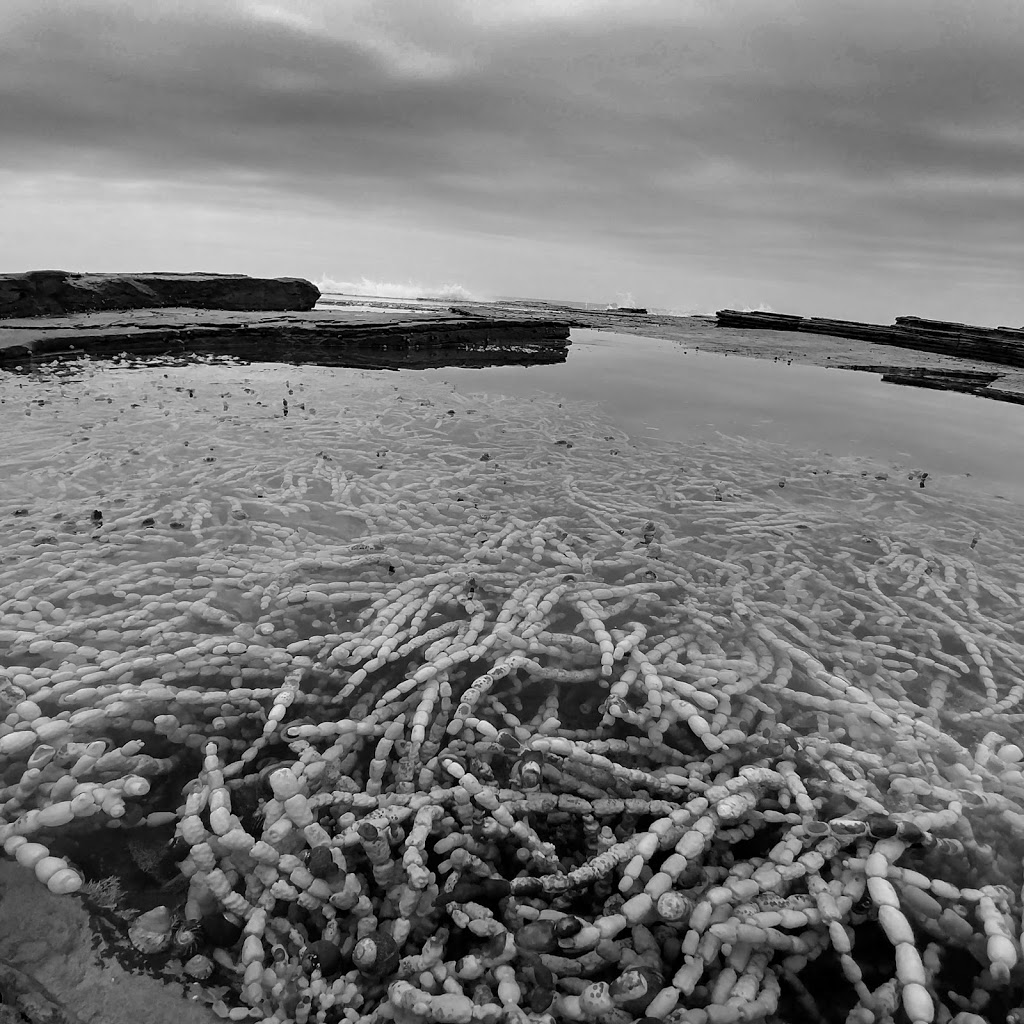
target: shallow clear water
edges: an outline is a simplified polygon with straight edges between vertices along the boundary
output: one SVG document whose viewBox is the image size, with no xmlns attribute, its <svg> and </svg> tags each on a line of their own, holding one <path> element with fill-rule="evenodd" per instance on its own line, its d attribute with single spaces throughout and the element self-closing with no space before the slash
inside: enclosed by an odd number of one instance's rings
<svg viewBox="0 0 1024 1024">
<path fill-rule="evenodd" d="M 851 374 L 686 353 L 665 343 L 582 334 L 564 367 L 400 373 L 225 363 L 139 368 L 90 362 L 0 378 L 0 713 L 1 837 L 28 834 L 75 864 L 91 884 L 130 869 L 128 849 L 111 850 L 110 832 L 140 836 L 130 856 L 158 863 L 184 818 L 205 837 L 185 862 L 202 879 L 216 863 L 238 880 L 234 895 L 255 901 L 275 891 L 203 809 L 191 814 L 180 801 L 223 775 L 237 827 L 292 854 L 258 774 L 269 766 L 312 763 L 307 792 L 333 811 L 321 819 L 348 856 L 380 927 L 412 929 L 408 953 L 451 922 L 430 898 L 454 871 L 433 857 L 427 888 L 390 896 L 362 852 L 360 822 L 410 791 L 456 809 L 459 771 L 493 772 L 495 792 L 521 815 L 518 862 L 494 852 L 496 870 L 583 873 L 597 850 L 590 820 L 529 811 L 528 761 L 505 757 L 498 730 L 535 749 L 550 795 L 610 794 L 587 812 L 629 836 L 652 816 L 613 809 L 645 786 L 689 808 L 679 772 L 703 790 L 748 765 L 798 765 L 821 819 L 894 815 L 980 852 L 944 861 L 934 850 L 913 853 L 913 866 L 959 885 L 1018 881 L 1024 784 L 1013 747 L 1024 688 L 1024 530 L 1003 461 L 976 451 L 982 429 L 1013 438 L 1012 410 L 985 410 L 980 400 L 910 393 Z M 254 1014 L 293 1013 L 306 976 L 302 946 L 326 926 L 318 910 L 299 937 L 279 925 L 295 989 L 220 979 Z M 726 876 L 744 831 L 724 828 L 702 885 Z M 605 764 L 584 784 L 556 739 Z M 788 818 L 791 797 L 757 812 L 751 835 Z M 66 781 L 88 744 L 99 741 L 109 760 Z M 61 799 L 80 796 L 67 827 L 38 823 Z M 362 1000 L 382 1000 L 381 986 L 357 978 Z M 394 856 L 416 858 L 402 830 Z M 649 877 L 615 877 L 623 894 Z M 440 832 L 472 831 L 457 815 Z M 600 900 L 584 916 L 615 916 Z"/>
<path fill-rule="evenodd" d="M 894 471 L 928 470 L 930 488 L 979 490 L 1024 502 L 1024 417 L 1017 407 L 967 395 L 883 384 L 881 375 L 701 352 L 698 346 L 599 331 L 573 330 L 568 363 L 557 366 L 427 371 L 424 376 L 486 391 L 526 395 L 538 388 L 592 405 L 635 434 L 682 441 L 721 434 L 775 442 L 806 451 L 823 451 L 875 460 Z"/>
</svg>

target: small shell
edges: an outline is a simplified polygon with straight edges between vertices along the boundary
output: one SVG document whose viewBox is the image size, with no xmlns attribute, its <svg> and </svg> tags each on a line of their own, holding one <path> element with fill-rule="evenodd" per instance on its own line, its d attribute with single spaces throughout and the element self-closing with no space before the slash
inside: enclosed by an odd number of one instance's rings
<svg viewBox="0 0 1024 1024">
<path fill-rule="evenodd" d="M 546 953 L 554 951 L 557 947 L 557 941 L 553 929 L 553 923 L 549 920 L 538 920 L 525 925 L 516 931 L 514 935 L 514 943 L 519 950 L 531 953 Z"/>
<path fill-rule="evenodd" d="M 146 954 L 155 954 L 168 948 L 172 938 L 172 920 L 170 910 L 165 906 L 159 906 L 141 915 L 134 921 L 129 929 L 129 938 L 135 948 Z"/>
<path fill-rule="evenodd" d="M 52 760 L 55 755 L 56 751 L 53 746 L 46 744 L 39 744 L 29 757 L 27 763 L 29 769 L 37 768 L 42 769 Z"/>
<path fill-rule="evenodd" d="M 583 929 L 585 924 L 580 918 L 573 916 L 566 916 L 555 921 L 552 926 L 552 933 L 556 940 L 568 940 L 580 934 Z"/>
<path fill-rule="evenodd" d="M 535 751 L 527 751 L 513 768 L 513 776 L 518 777 L 521 789 L 526 792 L 536 790 L 541 784 L 543 780 L 543 755 Z"/>
<path fill-rule="evenodd" d="M 376 931 L 357 943 L 352 954 L 352 961 L 361 973 L 374 978 L 382 978 L 393 974 L 397 968 L 400 958 L 400 951 L 394 939 L 386 932 Z"/>
<path fill-rule="evenodd" d="M 325 879 L 336 873 L 338 869 L 333 858 L 331 848 L 327 846 L 320 846 L 309 851 L 307 863 L 310 872 L 315 878 Z"/>
<path fill-rule="evenodd" d="M 664 983 L 662 976 L 649 967 L 640 967 L 627 970 L 610 984 L 609 992 L 615 1005 L 635 1016 L 642 1016 L 662 988 Z"/>
<path fill-rule="evenodd" d="M 197 954 L 189 959 L 185 964 L 183 970 L 186 975 L 196 980 L 201 981 L 208 979 L 211 975 L 214 967 L 213 963 L 209 958 Z"/>
<path fill-rule="evenodd" d="M 5 714 L 15 706 L 27 698 L 26 691 L 21 687 L 15 684 L 9 678 L 2 678 L 0 681 L 0 711 Z"/>
<path fill-rule="evenodd" d="M 76 892 L 81 889 L 84 884 L 84 880 L 81 874 L 75 869 L 71 867 L 63 867 L 50 876 L 46 883 L 50 892 L 57 895 L 62 895 Z"/>
<path fill-rule="evenodd" d="M 339 947 L 326 939 L 321 939 L 312 943 L 305 953 L 311 969 L 315 968 L 320 970 L 323 976 L 328 977 L 336 973 L 342 964 L 342 955 Z"/>
<path fill-rule="evenodd" d="M 495 738 L 495 742 L 507 755 L 518 756 L 524 750 L 524 745 L 514 733 L 509 729 L 504 729 L 499 732 Z"/>
<path fill-rule="evenodd" d="M 183 953 L 189 953 L 197 942 L 197 936 L 194 930 L 186 924 L 174 932 L 172 939 L 175 949 Z"/>
</svg>

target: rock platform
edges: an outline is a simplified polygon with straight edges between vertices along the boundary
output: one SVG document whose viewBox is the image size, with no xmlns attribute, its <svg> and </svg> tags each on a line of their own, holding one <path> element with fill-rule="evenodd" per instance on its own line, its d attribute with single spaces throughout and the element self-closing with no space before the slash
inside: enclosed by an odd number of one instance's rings
<svg viewBox="0 0 1024 1024">
<path fill-rule="evenodd" d="M 552 317 L 539 318 L 504 314 L 474 316 L 438 308 L 384 311 L 335 307 L 313 309 L 322 294 L 311 282 L 298 278 L 255 278 L 242 275 L 196 273 L 84 274 L 61 271 L 34 271 L 0 276 L 0 366 L 30 368 L 40 362 L 88 356 L 232 356 L 248 360 L 378 368 L 503 365 L 562 362 L 567 356 L 569 325 Z"/>
<path fill-rule="evenodd" d="M 994 363 L 1020 367 L 1024 366 L 1024 329 L 1004 327 L 988 328 L 909 316 L 896 318 L 892 325 L 879 325 L 852 321 L 774 313 L 721 310 L 716 315 L 720 326 L 804 332 L 865 340 L 911 349 L 979 359 Z"/>
<path fill-rule="evenodd" d="M 925 355 L 943 357 L 945 365 L 908 367 L 890 364 L 846 364 L 845 368 L 882 372 L 884 381 L 903 385 L 961 392 L 1024 405 L 1024 395 L 1020 388 L 1020 371 L 1024 366 L 1024 329 L 1005 327 L 989 328 L 909 316 L 897 317 L 891 326 L 851 321 L 755 311 L 720 310 L 716 315 L 719 328 L 749 331 L 791 332 L 819 336 L 824 346 L 828 338 L 848 339 L 894 349 L 915 351 L 923 364 Z M 991 386 L 996 382 L 1015 386 Z M 1009 373 L 1003 368 L 1014 368 L 1017 372 Z"/>
<path fill-rule="evenodd" d="M 0 366 L 28 368 L 40 362 L 80 357 L 221 355 L 262 362 L 315 363 L 322 365 L 374 368 L 423 368 L 451 366 L 525 365 L 566 361 L 569 331 L 567 323 L 512 316 L 468 317 L 424 310 L 415 314 L 324 309 L 283 313 L 173 308 L 9 318 L 0 320 Z"/>
</svg>

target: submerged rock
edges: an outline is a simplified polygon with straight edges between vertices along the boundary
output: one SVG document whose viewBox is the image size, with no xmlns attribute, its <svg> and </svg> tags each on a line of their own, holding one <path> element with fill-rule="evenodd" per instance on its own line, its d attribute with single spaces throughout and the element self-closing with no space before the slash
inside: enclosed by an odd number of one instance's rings
<svg viewBox="0 0 1024 1024">
<path fill-rule="evenodd" d="M 4 960 L 0 960 L 0 1008 L 5 1012 L 0 1021 L 16 1024 L 81 1024 L 81 1019 L 65 1008 L 31 977 Z"/>
</svg>

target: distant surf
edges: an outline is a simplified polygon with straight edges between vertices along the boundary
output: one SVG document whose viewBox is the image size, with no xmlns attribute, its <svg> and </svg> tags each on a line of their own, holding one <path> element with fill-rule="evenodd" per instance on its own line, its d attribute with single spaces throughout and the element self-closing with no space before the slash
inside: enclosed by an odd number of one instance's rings
<svg viewBox="0 0 1024 1024">
<path fill-rule="evenodd" d="M 433 285 L 413 281 L 399 282 L 375 280 L 363 277 L 357 280 L 337 280 L 325 275 L 313 282 L 324 294 L 335 294 L 377 300 L 420 301 L 451 303 L 482 303 L 509 304 L 537 309 L 565 308 L 596 312 L 643 307 L 652 315 L 682 316 L 702 316 L 715 315 L 712 307 L 646 305 L 629 292 L 616 293 L 612 301 L 584 301 L 576 299 L 543 298 L 517 295 L 486 295 L 472 292 L 460 283 Z M 758 306 L 738 306 L 730 307 L 749 311 L 772 312 L 771 308 L 763 304 Z"/>
<path fill-rule="evenodd" d="M 313 283 L 324 293 L 332 293 L 376 298 L 415 299 L 461 302 L 487 301 L 486 297 L 474 294 L 460 284 L 452 283 L 435 286 L 412 282 L 401 283 L 372 280 L 364 277 L 356 281 L 338 281 L 325 275 Z"/>
</svg>

